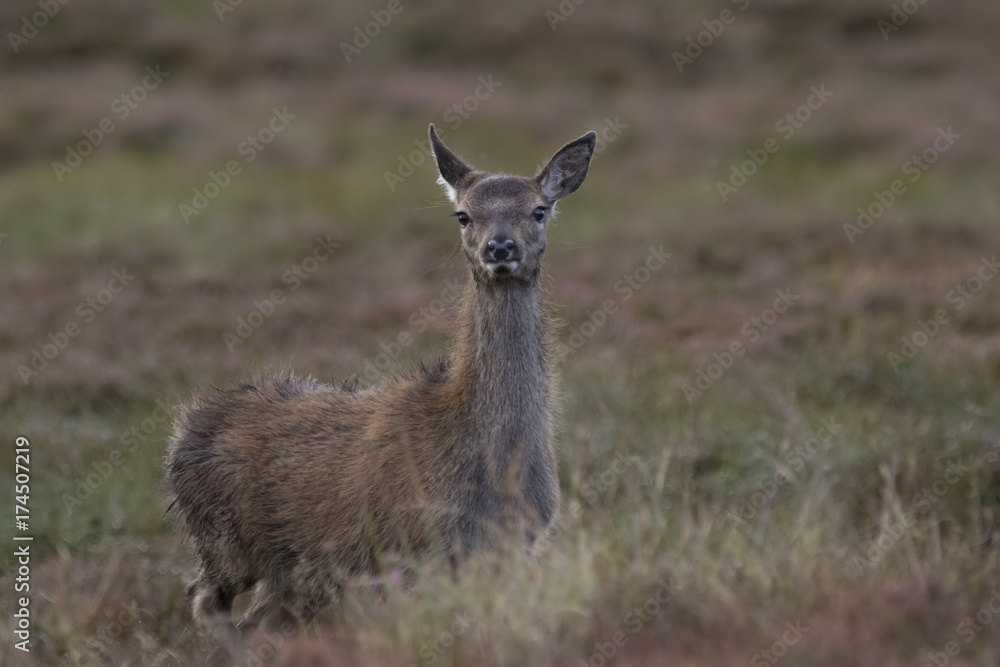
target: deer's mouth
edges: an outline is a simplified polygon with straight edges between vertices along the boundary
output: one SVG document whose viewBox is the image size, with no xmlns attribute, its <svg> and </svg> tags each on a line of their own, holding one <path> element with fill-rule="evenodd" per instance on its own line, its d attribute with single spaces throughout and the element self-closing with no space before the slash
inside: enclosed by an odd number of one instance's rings
<svg viewBox="0 0 1000 667">
<path fill-rule="evenodd" d="M 515 259 L 511 260 L 508 260 L 496 262 L 486 262 L 486 267 L 493 275 L 502 275 L 514 273 L 520 265 L 520 261 Z"/>
</svg>

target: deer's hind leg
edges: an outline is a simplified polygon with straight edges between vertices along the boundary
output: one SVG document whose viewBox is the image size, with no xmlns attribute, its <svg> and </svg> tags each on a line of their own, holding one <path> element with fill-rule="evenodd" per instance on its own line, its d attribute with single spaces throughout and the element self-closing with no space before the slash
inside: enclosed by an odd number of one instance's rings
<svg viewBox="0 0 1000 667">
<path fill-rule="evenodd" d="M 240 591 L 240 587 L 213 579 L 203 568 L 198 579 L 187 588 L 187 597 L 191 607 L 193 616 L 197 622 L 210 631 L 217 644 L 217 649 L 225 652 L 231 657 L 237 655 L 241 645 L 240 635 L 232 619 L 233 600 Z M 213 664 L 219 661 L 220 656 L 214 656 Z"/>
</svg>

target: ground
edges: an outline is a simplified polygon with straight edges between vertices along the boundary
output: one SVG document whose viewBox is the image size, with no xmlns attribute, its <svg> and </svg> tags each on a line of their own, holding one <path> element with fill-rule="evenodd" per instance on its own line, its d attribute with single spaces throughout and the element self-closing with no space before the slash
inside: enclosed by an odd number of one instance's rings
<svg viewBox="0 0 1000 667">
<path fill-rule="evenodd" d="M 429 121 L 457 153 L 487 170 L 529 174 L 560 146 L 593 128 L 601 138 L 586 184 L 563 204 L 550 236 L 545 290 L 562 326 L 564 406 L 557 435 L 563 510 L 536 563 L 472 561 L 459 580 L 425 571 L 409 594 L 393 590 L 382 604 L 365 587 L 351 590 L 342 616 L 325 618 L 304 637 L 265 636 L 243 663 L 341 665 L 994 665 L 1000 657 L 1000 391 L 1000 302 L 997 284 L 1000 79 L 994 75 L 1000 7 L 970 0 L 627 2 L 318 3 L 169 2 L 153 8 L 117 0 L 46 5 L 18 0 L 0 8 L 6 42 L 0 50 L 0 356 L 4 489 L 14 488 L 16 437 L 30 441 L 29 527 L 17 530 L 13 493 L 0 532 L 0 574 L 10 615 L 19 610 L 15 533 L 30 536 L 31 653 L 17 650 L 14 619 L 0 626 L 0 664 L 199 664 L 212 644 L 193 624 L 183 596 L 195 564 L 169 523 L 159 481 L 173 410 L 200 388 L 231 385 L 265 368 L 287 367 L 333 382 L 358 373 L 364 383 L 445 349 L 451 295 L 467 278 L 454 221 L 423 148 Z"/>
</svg>

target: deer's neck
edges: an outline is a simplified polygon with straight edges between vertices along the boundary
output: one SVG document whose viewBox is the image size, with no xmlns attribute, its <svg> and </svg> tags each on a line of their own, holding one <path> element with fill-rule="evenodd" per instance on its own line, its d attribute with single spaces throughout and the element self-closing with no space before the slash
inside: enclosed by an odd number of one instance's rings
<svg viewBox="0 0 1000 667">
<path fill-rule="evenodd" d="M 465 290 L 458 325 L 454 364 L 455 378 L 461 385 L 472 434 L 498 454 L 517 454 L 523 448 L 536 449 L 547 445 L 549 420 L 549 375 L 545 346 L 546 332 L 538 283 L 482 284 L 473 279 Z"/>
</svg>

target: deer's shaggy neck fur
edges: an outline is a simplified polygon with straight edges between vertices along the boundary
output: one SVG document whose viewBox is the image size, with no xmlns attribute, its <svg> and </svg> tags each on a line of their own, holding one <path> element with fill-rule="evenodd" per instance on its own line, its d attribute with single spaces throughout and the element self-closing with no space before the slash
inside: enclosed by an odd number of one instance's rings
<svg viewBox="0 0 1000 667">
<path fill-rule="evenodd" d="M 465 408 L 476 440 L 490 444 L 492 461 L 503 469 L 520 457 L 535 458 L 537 449 L 547 447 L 549 432 L 549 362 L 546 352 L 547 331 L 537 280 L 526 282 L 510 279 L 500 282 L 484 283 L 472 280 L 465 291 L 458 320 L 458 331 L 453 350 L 452 381 L 462 388 L 465 396 Z"/>
</svg>

